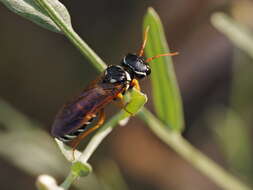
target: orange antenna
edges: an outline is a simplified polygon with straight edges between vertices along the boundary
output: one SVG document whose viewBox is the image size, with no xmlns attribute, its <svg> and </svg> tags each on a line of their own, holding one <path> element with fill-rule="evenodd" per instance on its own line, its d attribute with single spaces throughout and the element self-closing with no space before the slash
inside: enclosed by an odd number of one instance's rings
<svg viewBox="0 0 253 190">
<path fill-rule="evenodd" d="M 147 63 L 157 58 L 165 56 L 174 56 L 180 54 L 177 52 L 172 52 L 174 53 L 169 53 L 157 55 L 153 57 L 146 59 L 145 62 Z"/>
<path fill-rule="evenodd" d="M 148 25 L 144 33 L 144 38 L 139 54 L 139 56 L 143 56 L 145 45 L 146 47 L 146 44 L 148 36 L 148 32 L 150 27 Z"/>
</svg>

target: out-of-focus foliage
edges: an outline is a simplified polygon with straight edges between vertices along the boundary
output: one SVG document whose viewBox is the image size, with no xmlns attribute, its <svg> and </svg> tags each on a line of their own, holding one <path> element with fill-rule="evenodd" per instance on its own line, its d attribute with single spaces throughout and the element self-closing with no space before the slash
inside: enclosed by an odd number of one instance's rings
<svg viewBox="0 0 253 190">
<path fill-rule="evenodd" d="M 210 127 L 213 131 L 216 139 L 219 144 L 221 149 L 224 153 L 227 161 L 229 164 L 230 169 L 234 171 L 244 177 L 249 179 L 249 183 L 252 175 L 253 168 L 252 165 L 253 154 L 251 146 L 251 139 L 249 127 L 245 122 L 240 116 L 239 114 L 232 110 L 232 108 L 228 109 L 220 107 L 213 110 L 209 112 L 207 116 L 208 117 L 207 121 L 209 122 Z M 231 139 L 235 139 L 232 142 Z"/>
<path fill-rule="evenodd" d="M 68 165 L 59 153 L 57 147 L 52 139 L 46 132 L 42 130 L 39 124 L 28 119 L 22 114 L 18 112 L 7 103 L 0 99 L 0 121 L 3 132 L 0 133 L 0 144 L 1 142 L 0 150 L 0 154 L 8 160 L 12 162 L 17 166 L 21 168 L 31 174 L 36 175 L 43 173 L 49 173 L 53 175 L 62 175 L 67 172 Z"/>
<path fill-rule="evenodd" d="M 120 169 L 113 160 L 103 160 L 98 164 L 98 168 L 96 172 L 98 177 L 98 179 L 103 186 L 105 190 L 128 190 L 128 187 L 124 178 L 124 177 L 121 172 Z"/>
<path fill-rule="evenodd" d="M 68 173 L 70 165 L 65 160 L 60 153 L 54 140 L 43 130 L 41 125 L 29 119 L 25 116 L 19 112 L 6 102 L 0 98 L 0 122 L 1 126 L 0 141 L 1 144 L 0 149 L 0 155 L 8 161 L 29 174 L 36 176 L 46 173 L 55 176 L 64 176 Z M 93 189 L 100 189 L 99 184 L 96 180 L 92 174 L 80 182 L 75 185 L 78 187 L 84 188 L 89 187 Z"/>
<path fill-rule="evenodd" d="M 228 15 L 221 13 L 215 13 L 212 17 L 212 24 L 229 39 L 235 46 L 233 61 L 233 74 L 230 98 L 230 105 L 228 108 L 220 107 L 214 107 L 207 115 L 210 127 L 215 132 L 215 136 L 223 151 L 231 169 L 245 178 L 248 182 L 252 184 L 252 180 L 253 165 L 252 161 L 253 157 L 252 144 L 252 137 L 251 133 L 252 129 L 251 125 L 253 121 L 252 118 L 253 108 L 251 103 L 253 91 L 252 84 L 253 79 L 251 72 L 253 68 L 252 62 L 253 58 L 253 38 L 252 25 L 248 24 L 245 20 L 252 16 L 253 6 L 252 2 L 246 0 L 239 2 L 235 2 L 232 11 L 235 18 L 229 17 Z M 251 13 L 247 12 L 251 9 Z"/>
</svg>

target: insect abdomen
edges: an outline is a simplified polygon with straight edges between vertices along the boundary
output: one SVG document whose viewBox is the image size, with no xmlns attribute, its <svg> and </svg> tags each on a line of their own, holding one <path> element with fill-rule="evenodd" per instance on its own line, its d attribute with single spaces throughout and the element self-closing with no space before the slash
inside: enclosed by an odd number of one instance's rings
<svg viewBox="0 0 253 190">
<path fill-rule="evenodd" d="M 81 134 L 85 132 L 89 127 L 87 127 L 93 120 L 96 116 L 95 114 L 91 119 L 87 121 L 79 128 L 71 132 L 71 133 L 56 137 L 60 140 L 64 142 L 69 142 L 76 138 L 77 137 Z"/>
</svg>

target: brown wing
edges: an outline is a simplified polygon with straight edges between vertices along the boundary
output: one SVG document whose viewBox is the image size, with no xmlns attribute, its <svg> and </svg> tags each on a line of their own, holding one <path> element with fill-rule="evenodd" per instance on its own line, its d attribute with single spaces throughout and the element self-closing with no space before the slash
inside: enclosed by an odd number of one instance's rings
<svg viewBox="0 0 253 190">
<path fill-rule="evenodd" d="M 76 129 L 80 128 L 83 124 L 83 123 L 87 121 L 93 117 L 103 108 L 108 104 L 120 93 L 124 90 L 124 85 L 118 85 L 103 83 L 100 82 L 92 86 L 90 86 L 82 92 L 80 96 L 63 106 L 56 116 L 55 120 L 52 127 L 52 132 L 53 136 L 60 136 L 68 134 Z"/>
</svg>

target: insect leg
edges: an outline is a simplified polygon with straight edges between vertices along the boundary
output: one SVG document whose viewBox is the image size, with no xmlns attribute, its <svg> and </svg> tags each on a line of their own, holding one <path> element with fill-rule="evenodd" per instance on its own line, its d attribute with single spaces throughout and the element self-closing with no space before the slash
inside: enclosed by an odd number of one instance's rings
<svg viewBox="0 0 253 190">
<path fill-rule="evenodd" d="M 123 100 L 123 96 L 120 92 L 117 96 L 117 100 L 118 99 L 120 100 L 118 105 L 119 105 L 121 109 L 123 109 L 128 113 L 133 116 L 134 114 L 126 109 L 126 107 L 128 103 L 125 104 Z M 140 86 L 138 80 L 134 79 L 133 79 L 130 85 L 131 87 L 135 87 L 136 89 L 140 91 Z"/>
<path fill-rule="evenodd" d="M 70 143 L 71 146 L 73 150 L 74 151 L 81 141 L 81 140 L 87 136 L 102 125 L 104 123 L 105 119 L 105 114 L 103 108 L 99 113 L 99 119 L 96 125 L 92 127 L 79 136 Z"/>
<path fill-rule="evenodd" d="M 136 89 L 140 91 L 141 90 L 138 80 L 134 79 L 133 79 L 130 85 L 131 87 L 135 87 Z"/>
<path fill-rule="evenodd" d="M 127 103 L 125 103 L 123 99 L 123 96 L 120 92 L 117 96 L 117 99 L 120 100 L 116 102 L 119 107 L 131 115 L 132 115 L 134 114 L 126 109 Z"/>
</svg>

